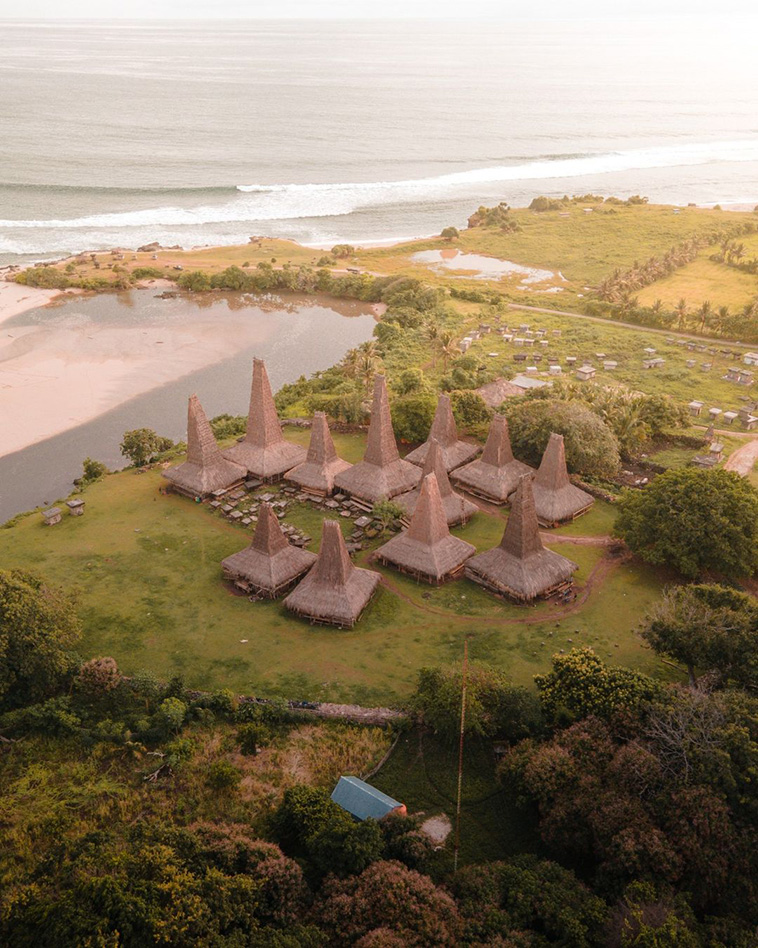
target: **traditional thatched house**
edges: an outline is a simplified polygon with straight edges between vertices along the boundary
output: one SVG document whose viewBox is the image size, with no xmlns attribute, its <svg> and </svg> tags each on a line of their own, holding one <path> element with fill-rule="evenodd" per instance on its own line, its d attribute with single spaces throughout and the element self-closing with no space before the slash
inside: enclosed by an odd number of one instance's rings
<svg viewBox="0 0 758 948">
<path fill-rule="evenodd" d="M 451 477 L 453 484 L 463 488 L 474 495 L 497 504 L 505 504 L 509 495 L 515 490 L 520 476 L 527 473 L 532 474 L 533 470 L 525 464 L 515 459 L 512 452 L 506 418 L 501 415 L 495 415 L 492 420 L 486 444 L 482 456 L 453 472 Z"/>
<path fill-rule="evenodd" d="M 222 455 L 204 411 L 196 394 L 189 398 L 187 439 L 188 449 L 186 462 L 163 472 L 163 476 L 169 480 L 173 489 L 190 497 L 205 497 L 215 492 L 228 490 L 242 483 L 246 475 L 246 468 L 227 459 Z"/>
<path fill-rule="evenodd" d="M 389 499 L 414 488 L 421 480 L 421 471 L 415 465 L 400 459 L 392 426 L 385 377 L 377 375 L 375 379 L 372 410 L 366 450 L 362 461 L 335 476 L 334 484 L 368 509 L 381 499 Z"/>
<path fill-rule="evenodd" d="M 338 522 L 325 520 L 323 524 L 322 544 L 316 563 L 306 576 L 284 601 L 284 605 L 292 612 L 313 622 L 329 624 L 342 628 L 354 626 L 373 595 L 381 579 L 380 573 L 355 567 L 350 560 Z"/>
<path fill-rule="evenodd" d="M 315 554 L 290 544 L 282 531 L 278 520 L 271 506 L 263 502 L 259 510 L 257 526 L 251 543 L 247 548 L 224 559 L 221 564 L 225 577 L 246 591 L 268 598 L 276 598 L 288 589 L 313 566 L 316 560 Z"/>
<path fill-rule="evenodd" d="M 305 461 L 286 473 L 285 479 L 300 486 L 305 492 L 321 496 L 331 495 L 334 489 L 334 479 L 335 475 L 350 468 L 352 465 L 338 457 L 324 412 L 316 412 L 313 418 L 309 448 Z"/>
<path fill-rule="evenodd" d="M 303 447 L 289 443 L 283 438 L 264 361 L 254 358 L 250 403 L 245 439 L 222 452 L 226 458 L 244 466 L 250 474 L 266 482 L 277 481 L 288 471 L 305 460 L 306 452 Z"/>
<path fill-rule="evenodd" d="M 477 510 L 476 505 L 458 493 L 453 491 L 442 457 L 442 452 L 436 440 L 432 439 L 422 472 L 422 479 L 430 474 L 435 474 L 448 526 L 466 523 Z M 397 504 L 404 509 L 408 518 L 414 513 L 421 491 L 420 487 L 393 498 Z"/>
<path fill-rule="evenodd" d="M 405 460 L 423 468 L 432 441 L 436 440 L 441 448 L 444 466 L 448 472 L 470 461 L 479 453 L 480 449 L 478 445 L 459 440 L 449 396 L 440 394 L 438 401 L 434 419 L 427 441 L 406 456 Z"/>
<path fill-rule="evenodd" d="M 590 509 L 594 502 L 593 496 L 570 483 L 567 471 L 563 436 L 552 433 L 533 484 L 534 502 L 538 521 L 542 526 L 555 527 L 562 523 L 573 520 Z"/>
<path fill-rule="evenodd" d="M 465 568 L 465 575 L 474 582 L 494 593 L 517 602 L 526 602 L 549 595 L 571 584 L 573 572 L 579 567 L 568 559 L 544 548 L 540 536 L 532 491 L 531 476 L 521 477 L 512 502 L 512 508 L 500 546 L 468 559 Z"/>
<path fill-rule="evenodd" d="M 392 566 L 424 582 L 440 584 L 460 574 L 466 560 L 476 552 L 474 546 L 450 534 L 435 474 L 428 474 L 423 480 L 417 505 L 408 529 L 395 536 L 377 550 L 376 555 L 381 562 Z"/>
</svg>

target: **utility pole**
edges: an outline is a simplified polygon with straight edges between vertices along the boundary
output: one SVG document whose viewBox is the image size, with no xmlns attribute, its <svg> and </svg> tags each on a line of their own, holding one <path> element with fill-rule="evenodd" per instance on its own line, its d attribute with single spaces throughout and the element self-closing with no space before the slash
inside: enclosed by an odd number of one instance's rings
<svg viewBox="0 0 758 948">
<path fill-rule="evenodd" d="M 454 872 L 457 872 L 459 855 L 460 837 L 461 807 L 465 725 L 468 660 L 468 635 L 464 640 L 464 651 L 462 677 L 460 729 L 459 742 L 459 756 L 457 790 L 456 827 L 454 855 Z"/>
</svg>

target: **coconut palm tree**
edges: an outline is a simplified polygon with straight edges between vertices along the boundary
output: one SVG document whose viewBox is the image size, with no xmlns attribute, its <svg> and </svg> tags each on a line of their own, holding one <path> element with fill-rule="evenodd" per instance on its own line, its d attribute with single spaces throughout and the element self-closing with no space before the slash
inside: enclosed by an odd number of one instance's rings
<svg viewBox="0 0 758 948">
<path fill-rule="evenodd" d="M 680 298 L 680 299 L 675 308 L 675 313 L 677 320 L 677 326 L 680 332 L 686 328 L 687 317 L 688 313 L 687 308 L 687 302 L 685 298 Z"/>
<path fill-rule="evenodd" d="M 444 330 L 439 333 L 438 340 L 438 344 L 439 350 L 443 358 L 444 370 L 446 373 L 449 359 L 458 354 L 458 349 L 455 343 L 454 334 L 448 330 Z"/>
<path fill-rule="evenodd" d="M 707 323 L 713 311 L 711 300 L 705 300 L 699 308 L 696 315 L 700 318 L 700 333 L 704 332 Z"/>
</svg>

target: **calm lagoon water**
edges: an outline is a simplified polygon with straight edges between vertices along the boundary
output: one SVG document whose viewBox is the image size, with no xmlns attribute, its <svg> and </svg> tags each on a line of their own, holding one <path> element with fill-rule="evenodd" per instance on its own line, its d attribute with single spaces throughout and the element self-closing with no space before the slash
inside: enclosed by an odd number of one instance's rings
<svg viewBox="0 0 758 948">
<path fill-rule="evenodd" d="M 147 426 L 176 440 L 185 438 L 188 395 L 197 393 L 209 417 L 226 412 L 234 414 L 247 413 L 253 355 L 264 358 L 274 392 L 284 384 L 337 363 L 347 350 L 371 338 L 376 319 L 368 305 L 335 299 L 274 296 L 259 298 L 233 294 L 157 300 L 153 290 L 72 300 L 63 305 L 32 310 L 4 324 L 4 329 L 33 324 L 48 330 L 71 321 L 85 322 L 94 329 L 115 323 L 132 328 L 161 325 L 169 329 L 175 322 L 190 324 L 194 316 L 218 319 L 218 333 L 224 333 L 226 324 L 244 314 L 261 328 L 261 342 L 241 348 L 233 357 L 191 373 L 138 396 L 87 423 L 0 459 L 0 523 L 24 510 L 68 494 L 74 478 L 80 476 L 82 460 L 89 455 L 116 469 L 125 465 L 118 448 L 124 430 Z"/>
</svg>

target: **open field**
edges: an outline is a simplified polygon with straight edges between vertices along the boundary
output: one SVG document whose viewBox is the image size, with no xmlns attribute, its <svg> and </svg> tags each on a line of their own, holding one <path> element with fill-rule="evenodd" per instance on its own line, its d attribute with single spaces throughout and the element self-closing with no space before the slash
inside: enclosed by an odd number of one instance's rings
<svg viewBox="0 0 758 948">
<path fill-rule="evenodd" d="M 554 652 L 580 644 L 592 645 L 605 659 L 643 669 L 664 672 L 659 660 L 643 646 L 634 631 L 645 610 L 659 595 L 665 576 L 642 565 L 609 559 L 603 545 L 571 542 L 576 533 L 591 537 L 607 533 L 612 515 L 604 504 L 570 527 L 551 533 L 551 546 L 580 565 L 577 575 L 578 603 L 570 607 L 549 603 L 520 608 L 501 602 L 464 580 L 438 588 L 421 586 L 388 569 L 380 569 L 385 582 L 355 630 L 343 631 L 313 626 L 289 616 L 279 601 L 252 604 L 223 585 L 219 561 L 246 544 L 248 533 L 209 509 L 180 496 L 159 494 L 162 479 L 156 469 L 143 474 L 130 469 L 91 486 L 86 492 L 87 512 L 83 518 L 66 517 L 56 528 L 44 527 L 37 513 L 0 532 L 0 567 L 27 567 L 78 591 L 85 632 L 81 650 L 85 655 L 112 654 L 128 672 L 147 667 L 160 676 L 183 673 L 189 685 L 209 688 L 230 687 L 242 693 L 281 694 L 291 698 L 348 699 L 367 705 L 398 701 L 411 690 L 419 667 L 459 660 L 464 635 L 472 633 L 471 655 L 506 668 L 516 682 L 530 684 L 533 675 L 546 669 Z M 468 526 L 455 530 L 481 550 L 500 542 L 505 516 L 478 513 Z M 287 521 L 311 534 L 317 546 L 323 512 L 295 502 L 287 512 Z M 353 459 L 362 451 L 362 438 L 337 437 L 338 450 Z M 358 555 L 358 565 L 369 565 L 369 548 Z"/>
<path fill-rule="evenodd" d="M 685 298 L 691 312 L 708 299 L 716 307 L 727 305 L 734 313 L 758 297 L 758 276 L 744 272 L 708 259 L 714 248 L 708 248 L 701 257 L 665 278 L 646 287 L 637 294 L 640 303 L 648 307 L 660 299 L 665 309 L 673 310 L 680 299 Z"/>
</svg>

